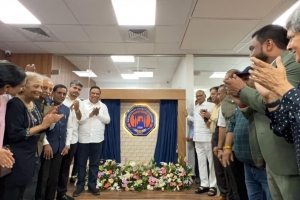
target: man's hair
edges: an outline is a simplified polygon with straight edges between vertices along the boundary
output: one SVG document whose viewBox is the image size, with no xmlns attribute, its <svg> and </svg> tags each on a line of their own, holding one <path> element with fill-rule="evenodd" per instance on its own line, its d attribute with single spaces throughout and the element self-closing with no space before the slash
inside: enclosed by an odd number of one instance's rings
<svg viewBox="0 0 300 200">
<path fill-rule="evenodd" d="M 257 37 L 257 40 L 261 43 L 259 44 L 263 44 L 266 40 L 271 39 L 273 40 L 276 46 L 280 49 L 285 50 L 289 42 L 289 40 L 287 37 L 287 30 L 283 27 L 278 25 L 274 25 L 270 24 L 271 25 L 267 25 L 258 30 L 254 33 L 253 32 L 252 38 Z"/>
<path fill-rule="evenodd" d="M 83 85 L 79 80 L 74 80 L 70 82 L 70 87 L 72 87 L 74 85 L 79 85 L 82 89 Z"/>
<path fill-rule="evenodd" d="M 92 86 L 90 89 L 90 93 L 92 89 L 98 89 L 100 92 L 101 95 L 101 91 L 100 87 L 96 86 Z"/>
<path fill-rule="evenodd" d="M 218 89 L 222 88 L 222 92 L 224 90 L 227 91 L 225 89 L 226 85 L 225 84 L 221 84 Z"/>
<path fill-rule="evenodd" d="M 218 91 L 219 86 L 215 86 L 215 87 L 210 88 L 210 93 L 213 89 L 214 90 Z"/>
<path fill-rule="evenodd" d="M 67 87 L 61 84 L 58 84 L 54 86 L 53 91 L 54 92 L 56 92 L 57 89 L 62 88 L 66 89 L 66 91 L 68 91 Z"/>
<path fill-rule="evenodd" d="M 0 88 L 2 88 L 6 85 L 10 85 L 11 87 L 15 87 L 21 84 L 25 79 L 27 75 L 26 74 L 21 68 L 15 65 L 8 63 L 2 63 L 4 64 L 0 64 Z"/>
<path fill-rule="evenodd" d="M 232 69 L 228 70 L 226 74 L 231 74 L 230 77 L 231 78 L 233 78 L 233 75 L 236 74 L 240 73 L 240 71 L 236 69 Z M 221 87 L 220 85 L 219 87 Z"/>
</svg>

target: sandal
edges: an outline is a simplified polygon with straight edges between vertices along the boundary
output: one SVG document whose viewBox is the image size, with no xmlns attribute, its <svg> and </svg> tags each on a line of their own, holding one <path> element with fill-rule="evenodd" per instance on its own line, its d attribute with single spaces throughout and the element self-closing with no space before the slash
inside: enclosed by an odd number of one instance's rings
<svg viewBox="0 0 300 200">
<path fill-rule="evenodd" d="M 201 186 L 195 190 L 196 195 L 197 194 L 201 194 L 209 191 L 209 188 L 207 187 L 203 187 Z"/>
<path fill-rule="evenodd" d="M 208 196 L 215 196 L 217 193 L 217 189 L 214 187 L 210 187 L 212 188 L 209 188 L 207 195 L 208 193 Z"/>
</svg>

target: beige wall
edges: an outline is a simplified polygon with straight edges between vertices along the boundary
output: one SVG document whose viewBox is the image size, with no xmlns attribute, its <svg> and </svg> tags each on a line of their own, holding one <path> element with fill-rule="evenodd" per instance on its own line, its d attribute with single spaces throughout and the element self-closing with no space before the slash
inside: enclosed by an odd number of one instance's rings
<svg viewBox="0 0 300 200">
<path fill-rule="evenodd" d="M 121 102 L 121 119 L 120 123 L 121 133 L 121 162 L 123 163 L 127 160 L 131 160 L 137 162 L 144 162 L 149 160 L 154 157 L 154 153 L 156 145 L 158 129 L 159 115 L 159 108 L 160 104 L 159 101 L 155 102 L 152 102 L 141 101 L 137 102 Z M 141 104 L 145 104 L 149 106 L 156 114 L 156 128 L 147 136 L 141 137 L 143 136 L 132 136 L 127 130 L 124 126 L 124 117 L 126 112 L 134 105 L 138 105 Z"/>
</svg>

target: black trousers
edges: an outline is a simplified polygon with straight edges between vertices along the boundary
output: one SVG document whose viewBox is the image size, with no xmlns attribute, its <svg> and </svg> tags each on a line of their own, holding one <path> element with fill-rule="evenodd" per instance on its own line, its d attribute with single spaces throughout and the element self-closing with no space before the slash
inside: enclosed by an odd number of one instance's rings
<svg viewBox="0 0 300 200">
<path fill-rule="evenodd" d="M 234 199 L 233 198 L 233 195 L 231 194 L 230 194 L 229 190 L 227 186 L 226 176 L 225 174 L 225 170 L 223 166 L 219 160 L 217 156 L 213 155 L 214 163 L 215 173 L 217 182 L 217 186 L 218 186 L 220 192 L 220 196 L 225 197 L 227 197 L 228 195 L 229 199 Z M 212 140 L 212 149 L 217 146 L 218 142 L 219 141 Z M 232 197 L 232 198 L 230 198 L 230 196 Z"/>
<path fill-rule="evenodd" d="M 67 155 L 63 156 L 59 173 L 59 176 L 57 186 L 57 193 L 60 195 L 62 195 L 66 193 L 67 191 L 67 185 L 69 177 L 70 167 L 71 163 L 77 148 L 77 143 L 73 144 L 71 144 L 70 147 L 69 151 Z"/>
<path fill-rule="evenodd" d="M 24 185 L 16 187 L 9 187 L 1 184 L 0 187 L 0 200 L 23 200 L 23 195 L 26 188 L 26 185 Z"/>
<path fill-rule="evenodd" d="M 195 178 L 201 179 L 200 178 L 199 171 L 198 160 L 197 153 L 195 147 L 195 142 L 193 142 L 194 150 L 195 160 L 195 164 L 194 169 L 196 178 L 195 176 Z"/>
<path fill-rule="evenodd" d="M 78 172 L 78 161 L 77 150 L 76 150 L 74 155 L 74 159 L 72 171 L 72 176 L 77 176 Z"/>
<path fill-rule="evenodd" d="M 103 141 L 99 143 L 78 143 L 78 154 L 77 152 L 79 165 L 78 177 L 77 188 L 84 188 L 85 184 L 86 171 L 87 161 L 89 158 L 89 166 L 88 183 L 88 187 L 95 188 L 96 186 L 99 168 L 100 155 L 101 155 Z"/>
<path fill-rule="evenodd" d="M 39 173 L 37 189 L 36 190 L 36 200 L 54 200 L 57 184 L 62 158 L 61 152 L 56 152 L 58 153 L 53 154 L 53 158 L 49 160 L 44 159 L 43 157 L 42 162 L 41 168 Z"/>
<path fill-rule="evenodd" d="M 229 192 L 233 195 L 233 199 L 236 200 L 248 200 L 247 188 L 246 187 L 245 180 L 244 167 L 244 163 L 240 162 L 235 156 L 233 151 L 234 159 L 233 163 L 231 160 L 229 167 L 228 165 L 225 169 L 225 171 L 227 179 L 228 187 L 231 191 Z"/>
<path fill-rule="evenodd" d="M 31 181 L 27 186 L 23 196 L 23 200 L 35 200 L 35 194 L 37 186 L 38 180 L 39 171 L 41 166 L 41 159 L 40 157 L 36 157 L 36 161 L 35 165 L 34 176 Z"/>
</svg>

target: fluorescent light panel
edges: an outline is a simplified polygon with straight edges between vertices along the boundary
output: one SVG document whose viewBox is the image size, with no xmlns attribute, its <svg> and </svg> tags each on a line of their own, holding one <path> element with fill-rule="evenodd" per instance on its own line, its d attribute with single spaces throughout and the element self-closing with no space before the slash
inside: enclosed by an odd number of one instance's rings
<svg viewBox="0 0 300 200">
<path fill-rule="evenodd" d="M 139 79 L 139 77 L 137 75 L 133 74 L 121 74 L 122 78 L 125 79 Z"/>
<path fill-rule="evenodd" d="M 226 74 L 226 72 L 215 72 L 208 78 L 224 78 Z"/>
<path fill-rule="evenodd" d="M 111 56 L 111 57 L 114 63 L 115 62 L 135 62 L 134 57 L 135 56 Z"/>
<path fill-rule="evenodd" d="M 300 1 L 297 1 L 296 3 L 287 10 L 271 24 L 274 24 L 284 26 L 285 26 L 288 18 L 296 8 L 300 5 Z"/>
<path fill-rule="evenodd" d="M 153 77 L 153 72 L 134 72 L 134 76 L 135 75 L 139 77 L 147 77 L 145 78 Z"/>
<path fill-rule="evenodd" d="M 119 25 L 155 25 L 156 5 L 156 0 L 112 0 L 113 7 L 116 15 L 117 19 Z"/>
<path fill-rule="evenodd" d="M 86 70 L 88 71 L 72 71 L 80 77 L 97 77 L 97 75 L 90 70 Z"/>
<path fill-rule="evenodd" d="M 6 24 L 41 24 L 41 22 L 17 0 L 0 0 L 0 20 Z"/>
</svg>

